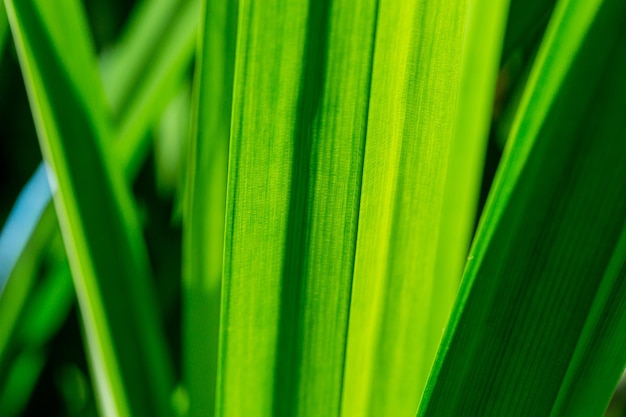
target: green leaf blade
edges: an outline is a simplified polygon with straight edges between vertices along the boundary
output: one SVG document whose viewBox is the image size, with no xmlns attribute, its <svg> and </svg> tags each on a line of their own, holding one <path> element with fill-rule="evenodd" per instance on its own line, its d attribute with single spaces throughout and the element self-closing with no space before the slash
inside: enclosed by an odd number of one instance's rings
<svg viewBox="0 0 626 417">
<path fill-rule="evenodd" d="M 364 2 L 353 8 L 335 1 L 321 3 L 298 1 L 279 7 L 279 2 L 241 4 L 235 81 L 229 176 L 220 365 L 220 380 L 218 384 L 218 415 L 331 415 L 339 411 L 347 319 L 358 210 L 361 165 L 366 122 L 376 7 L 376 2 Z M 273 21 L 277 24 L 268 28 L 266 21 Z"/>
<path fill-rule="evenodd" d="M 149 270 L 140 230 L 136 222 L 130 198 L 123 186 L 121 172 L 114 170 L 103 145 L 111 139 L 112 131 L 108 121 L 103 91 L 98 89 L 99 79 L 80 6 L 74 2 L 66 2 L 57 7 L 46 2 L 8 1 L 7 6 L 22 65 L 25 70 L 28 89 L 44 155 L 54 172 L 58 185 L 55 201 L 80 303 L 91 359 L 91 364 L 98 388 L 101 410 L 107 415 L 166 414 L 168 393 L 172 383 L 162 337 L 158 328 L 156 310 L 148 288 Z M 133 314 L 127 309 L 132 306 Z"/>
<path fill-rule="evenodd" d="M 431 305 L 435 292 L 435 266 L 449 152 L 454 130 L 467 2 L 414 2 L 381 2 L 379 8 L 360 207 L 359 228 L 356 255 L 342 409 L 342 415 L 406 415 L 415 412 L 441 332 L 436 324 L 445 320 L 455 291 L 441 296 L 439 305 Z M 450 280 L 453 289 L 458 278 L 445 277 L 442 281 Z"/>
<path fill-rule="evenodd" d="M 624 224 L 626 204 L 623 200 L 626 171 L 621 160 L 625 154 L 623 118 L 617 109 L 623 108 L 623 48 L 624 4 L 616 1 L 580 2 L 561 1 L 557 6 L 526 91 L 466 268 L 463 285 L 418 415 L 423 416 L 444 416 L 465 413 L 472 415 L 573 415 L 552 410 L 558 396 L 568 396 L 566 373 L 577 375 L 578 367 L 573 359 L 577 350 L 583 352 L 594 330 L 583 331 L 588 314 L 595 304 L 608 311 L 614 307 L 597 300 L 605 283 L 605 271 L 612 257 Z M 586 406 L 599 412 L 607 404 L 613 389 L 607 382 L 597 384 L 589 378 Z M 615 383 L 624 366 L 608 369 L 611 363 L 624 363 L 626 358 L 614 351 L 603 370 L 611 372 Z"/>
<path fill-rule="evenodd" d="M 222 273 L 224 246 L 228 152 L 230 132 L 237 18 L 237 1 L 218 2 L 205 0 L 203 7 L 200 42 L 194 90 L 195 102 L 192 139 L 190 145 L 188 175 L 188 198 L 183 220 L 184 226 L 184 263 L 183 358 L 184 378 L 189 397 L 189 416 L 211 416 L 215 414 L 215 407 Z"/>
</svg>

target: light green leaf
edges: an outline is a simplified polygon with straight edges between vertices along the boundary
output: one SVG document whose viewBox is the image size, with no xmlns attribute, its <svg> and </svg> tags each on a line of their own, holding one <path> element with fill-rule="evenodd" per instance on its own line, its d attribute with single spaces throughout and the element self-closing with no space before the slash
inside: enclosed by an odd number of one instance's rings
<svg viewBox="0 0 626 417">
<path fill-rule="evenodd" d="M 477 200 L 480 192 L 485 153 L 488 140 L 497 82 L 500 58 L 508 6 L 508 1 L 469 0 L 466 29 L 464 38 L 458 101 L 454 126 L 454 135 L 450 147 L 447 166 L 445 191 L 440 224 L 440 233 L 437 243 L 437 257 L 434 275 L 437 285 L 433 301 L 434 305 L 443 304 L 450 308 L 449 302 L 455 298 L 465 262 L 475 224 Z M 433 326 L 441 328 L 446 322 L 437 321 Z M 448 319 L 444 309 L 444 320 Z"/>
<path fill-rule="evenodd" d="M 478 79 L 479 86 L 493 89 L 494 70 L 497 60 L 497 38 L 485 48 L 483 56 L 469 56 L 476 53 L 475 38 L 467 38 L 465 63 L 462 57 L 468 10 L 466 1 L 442 2 L 405 1 L 401 2 L 381 2 L 379 7 L 361 201 L 342 411 L 343 416 L 412 415 L 415 411 L 446 319 L 453 301 L 471 227 L 471 210 L 475 203 L 480 166 L 485 140 L 485 129 L 489 98 L 480 96 L 485 92 L 472 91 L 460 70 L 473 70 L 477 67 L 485 72 Z M 503 12 L 501 6 L 493 11 L 497 34 Z M 462 84 L 467 96 L 458 102 Z M 469 148 L 472 152 L 463 159 L 462 151 Z M 474 108 L 467 105 L 474 99 L 478 99 Z M 460 164 L 449 169 L 451 163 Z"/>
<path fill-rule="evenodd" d="M 626 4 L 620 0 L 576 1 L 559 1 L 530 78 L 465 271 L 462 287 L 419 411 L 418 416 L 478 415 L 483 416 L 599 416 L 604 411 L 626 362 L 626 352 L 623 348 L 625 294 L 621 284 L 624 279 L 624 230 L 626 215 L 626 166 L 622 158 L 626 153 L 626 123 L 621 110 L 626 106 L 626 32 Z"/>
<path fill-rule="evenodd" d="M 359 196 L 375 30 L 376 2 L 304 1 L 285 2 L 268 0 L 260 2 L 244 2 L 240 5 L 229 172 L 224 273 L 217 398 L 217 415 L 222 416 L 331 416 L 338 412 L 340 405 L 347 325 L 359 206 Z"/>
</svg>

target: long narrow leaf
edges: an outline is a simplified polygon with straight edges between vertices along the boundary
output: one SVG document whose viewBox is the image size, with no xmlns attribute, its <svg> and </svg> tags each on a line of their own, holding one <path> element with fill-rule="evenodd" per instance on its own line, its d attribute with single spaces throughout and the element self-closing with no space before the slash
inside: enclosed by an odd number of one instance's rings
<svg viewBox="0 0 626 417">
<path fill-rule="evenodd" d="M 440 238 L 446 181 L 453 187 L 458 178 L 445 178 L 454 133 L 460 84 L 467 1 L 448 2 L 400 1 L 381 1 L 379 6 L 360 210 L 342 409 L 343 416 L 406 416 L 415 412 L 441 333 L 441 327 L 449 312 L 458 280 L 451 272 L 437 280 L 437 243 Z M 467 241 L 467 226 L 459 234 L 459 242 Z"/>
<path fill-rule="evenodd" d="M 340 407 L 347 325 L 359 206 L 359 196 L 375 30 L 376 2 L 302 1 L 269 1 L 241 3 L 234 90 L 229 175 L 217 410 L 219 416 L 336 416 Z"/>
<path fill-rule="evenodd" d="M 81 308 L 90 353 L 92 370 L 97 383 L 101 410 L 108 415 L 168 415 L 168 396 L 173 384 L 167 363 L 163 337 L 158 328 L 158 318 L 148 284 L 149 274 L 147 256 L 142 245 L 141 232 L 135 220 L 130 196 L 124 188 L 121 173 L 113 168 L 103 146 L 113 133 L 108 123 L 103 91 L 98 89 L 99 79 L 81 10 L 77 2 L 67 1 L 55 5 L 44 1 L 6 1 L 11 26 L 25 76 L 44 157 L 53 169 L 59 187 L 55 202 Z"/>
<path fill-rule="evenodd" d="M 118 108 L 124 100 L 134 104 L 132 110 L 119 117 L 118 124 L 125 127 L 132 122 L 135 127 L 113 142 L 114 151 L 130 180 L 134 177 L 145 154 L 146 132 L 167 101 L 172 86 L 178 85 L 193 54 L 188 45 L 193 43 L 196 20 L 191 12 L 198 3 L 186 2 L 182 13 L 174 13 L 174 21 L 161 16 L 171 17 L 171 8 L 181 5 L 179 0 L 169 0 L 168 4 L 149 1 L 140 3 L 131 21 L 132 29 L 127 29 L 122 40 L 113 53 L 106 57 L 103 72 L 105 87 L 115 113 L 119 113 Z M 7 350 L 15 335 L 14 330 L 19 315 L 31 295 L 41 258 L 55 247 L 50 245 L 51 236 L 58 232 L 52 198 L 43 163 L 20 194 L 0 238 L 0 283 L 9 285 L 0 298 L 0 380 L 12 355 Z M 142 84 L 123 82 L 129 73 L 147 73 L 153 74 L 149 77 L 154 86 L 150 88 L 139 88 Z M 153 44 L 172 45 L 142 60 L 137 58 L 136 49 L 149 50 Z M 71 281 L 69 268 L 66 272 L 55 274 L 55 278 L 66 283 Z M 167 30 L 169 25 L 185 30 Z M 129 143 L 120 145 L 125 139 Z M 59 305 L 61 312 L 66 308 Z"/>
<path fill-rule="evenodd" d="M 215 405 L 222 269 L 222 260 L 224 249 L 224 239 L 228 153 L 229 146 L 238 3 L 234 0 L 220 1 L 205 0 L 203 4 L 203 18 L 196 73 L 194 123 L 189 155 L 189 194 L 184 221 L 184 275 L 183 360 L 184 378 L 189 397 L 189 416 L 212 416 L 215 412 Z"/>
<path fill-rule="evenodd" d="M 490 0 L 470 0 L 468 4 L 467 27 L 465 34 L 460 87 L 454 130 L 454 136 L 450 147 L 446 178 L 445 192 L 440 225 L 441 229 L 437 244 L 437 260 L 434 275 L 437 279 L 434 304 L 444 307 L 444 314 L 438 316 L 445 321 L 433 319 L 432 325 L 435 333 L 441 329 L 447 319 L 445 311 L 451 309 L 450 301 L 454 300 L 463 271 L 475 223 L 477 202 L 480 190 L 482 170 L 487 143 L 494 102 L 502 44 L 508 7 L 508 2 L 503 0 L 495 3 Z"/>
<path fill-rule="evenodd" d="M 606 407 L 626 361 L 626 354 L 618 336 L 611 333 L 626 333 L 619 307 L 624 305 L 623 277 L 623 245 L 620 241 L 626 218 L 626 127 L 621 109 L 626 105 L 625 3 L 615 0 L 581 2 L 564 0 L 558 4 L 529 82 L 466 269 L 462 288 L 418 415 L 423 416 L 475 415 L 487 416 L 600 415 Z"/>
<path fill-rule="evenodd" d="M 606 408 L 614 389 L 623 375 L 622 371 L 626 363 L 626 358 L 623 352 L 626 345 L 626 280 L 626 227 L 625 227 L 607 267 L 587 318 L 560 391 L 550 416 L 570 416 L 575 415 L 588 416 L 601 415 Z"/>
</svg>

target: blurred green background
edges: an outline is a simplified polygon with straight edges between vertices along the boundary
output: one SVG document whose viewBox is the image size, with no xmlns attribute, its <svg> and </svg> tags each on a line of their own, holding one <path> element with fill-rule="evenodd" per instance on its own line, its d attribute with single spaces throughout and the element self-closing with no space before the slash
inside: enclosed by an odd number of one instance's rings
<svg viewBox="0 0 626 417">
<path fill-rule="evenodd" d="M 79 314 L 71 289 L 71 303 L 61 294 L 68 289 L 58 288 L 59 296 L 54 303 L 60 317 L 58 328 L 48 329 L 52 336 L 43 352 L 37 351 L 21 358 L 14 351 L 11 359 L 16 370 L 17 380 L 1 381 L 5 388 L 14 383 L 15 390 L 5 391 L 5 403 L 21 403 L 17 395 L 25 397 L 26 406 L 21 415 L 32 416 L 93 416 L 97 415 L 81 333 Z M 41 162 L 41 154 L 20 68 L 10 32 L 6 26 L 6 39 L 0 61 L 0 180 L 0 224 L 4 225 L 17 198 Z M 135 195 L 143 217 L 144 232 L 149 248 L 154 274 L 158 282 L 158 289 L 172 354 L 179 358 L 180 343 L 179 306 L 180 255 L 181 233 L 179 217 L 174 216 L 174 201 L 162 187 L 157 190 L 155 175 L 155 154 L 151 150 L 134 185 Z M 85 0 L 84 4 L 89 20 L 93 40 L 99 55 L 107 52 L 122 32 L 129 16 L 138 2 L 131 0 Z M 37 263 L 39 281 L 37 289 L 41 290 L 53 272 L 50 268 L 56 263 L 45 259 Z M 169 130 L 177 137 L 174 143 L 182 142 L 183 133 Z M 175 361 L 179 378 L 179 361 Z M 70 304 L 70 309 L 64 308 L 64 304 Z"/>
</svg>

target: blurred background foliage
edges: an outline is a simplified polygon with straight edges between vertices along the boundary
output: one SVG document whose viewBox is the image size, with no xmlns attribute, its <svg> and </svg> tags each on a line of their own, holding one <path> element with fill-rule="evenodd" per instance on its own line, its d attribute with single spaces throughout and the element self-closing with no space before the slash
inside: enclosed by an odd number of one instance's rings
<svg viewBox="0 0 626 417">
<path fill-rule="evenodd" d="M 65 276 L 58 278 L 67 268 L 66 260 L 44 258 L 32 260 L 37 281 L 23 310 L 31 314 L 22 314 L 16 324 L 19 336 L 13 338 L 5 356 L 0 361 L 0 415 L 55 416 L 93 416 L 97 415 L 81 333 L 80 320 L 71 281 Z M 178 186 L 176 176 L 180 173 L 179 164 L 187 134 L 189 111 L 189 85 L 185 84 L 165 109 L 162 118 L 146 133 L 155 146 L 151 147 L 133 186 L 142 221 L 158 291 L 161 310 L 166 321 L 170 351 L 175 358 L 180 356 L 180 310 L 181 228 L 173 194 Z M 3 26 L 0 30 L 7 37 L 1 51 L 0 68 L 0 182 L 0 222 L 4 225 L 18 197 L 41 162 L 41 154 L 18 60 L 6 19 L 3 15 Z M 84 4 L 97 53 L 101 58 L 111 51 L 141 2 L 125 0 L 85 0 Z M 59 248 L 47 253 L 64 252 L 58 232 L 52 243 Z M 187 79 L 191 80 L 193 62 L 189 62 Z M 42 339 L 29 341 L 29 337 L 38 333 Z M 180 377 L 179 361 L 175 361 L 177 377 Z M 47 329 L 37 328 L 38 319 Z M 47 299 L 47 306 L 40 302 Z M 30 305 L 41 305 L 34 309 Z"/>
</svg>

